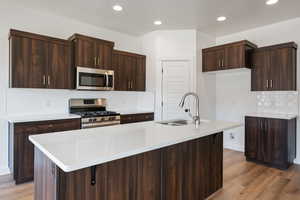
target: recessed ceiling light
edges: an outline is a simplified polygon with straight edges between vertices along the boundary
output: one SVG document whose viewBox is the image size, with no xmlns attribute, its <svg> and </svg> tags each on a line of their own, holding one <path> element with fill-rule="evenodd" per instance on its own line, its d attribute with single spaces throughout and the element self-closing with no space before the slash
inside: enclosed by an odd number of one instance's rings
<svg viewBox="0 0 300 200">
<path fill-rule="evenodd" d="M 268 5 L 272 5 L 278 3 L 278 0 L 267 0 L 266 3 Z"/>
<path fill-rule="evenodd" d="M 217 21 L 221 22 L 226 20 L 227 18 L 225 16 L 221 16 L 217 18 Z"/>
<path fill-rule="evenodd" d="M 154 25 L 161 25 L 162 23 L 163 22 L 159 20 L 155 20 L 157 21 L 154 21 Z"/>
<path fill-rule="evenodd" d="M 115 11 L 122 11 L 123 9 L 123 7 L 122 6 L 117 4 L 118 5 L 114 5 L 113 8 Z"/>
</svg>

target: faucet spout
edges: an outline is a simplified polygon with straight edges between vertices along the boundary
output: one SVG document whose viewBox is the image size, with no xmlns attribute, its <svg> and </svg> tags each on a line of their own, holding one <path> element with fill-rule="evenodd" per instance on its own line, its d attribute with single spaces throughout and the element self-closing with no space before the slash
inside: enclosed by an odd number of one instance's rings
<svg viewBox="0 0 300 200">
<path fill-rule="evenodd" d="M 194 116 L 192 116 L 192 118 L 195 124 L 198 125 L 200 124 L 200 120 L 199 105 L 199 98 L 197 94 L 193 92 L 189 92 L 185 94 L 182 98 L 179 104 L 179 107 L 183 108 L 185 104 L 185 101 L 188 96 L 193 96 L 196 100 L 196 115 Z"/>
</svg>

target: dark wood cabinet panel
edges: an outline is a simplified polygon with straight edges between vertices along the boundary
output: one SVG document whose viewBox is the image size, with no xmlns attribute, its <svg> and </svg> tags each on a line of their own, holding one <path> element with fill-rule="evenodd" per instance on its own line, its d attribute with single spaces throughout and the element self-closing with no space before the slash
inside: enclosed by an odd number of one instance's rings
<svg viewBox="0 0 300 200">
<path fill-rule="evenodd" d="M 251 68 L 251 50 L 256 48 L 258 47 L 254 44 L 248 41 L 244 40 L 245 41 L 241 41 L 223 45 L 207 48 L 202 50 L 202 71 L 205 72 L 215 71 L 222 70 L 240 68 Z"/>
<path fill-rule="evenodd" d="M 69 38 L 69 41 L 72 41 L 73 45 L 74 57 L 75 57 L 74 68 L 78 66 L 83 67 L 91 68 L 106 69 L 112 69 L 112 53 L 114 45 L 114 42 L 104 40 L 87 36 L 78 34 L 75 34 Z"/>
<path fill-rule="evenodd" d="M 10 39 L 10 87 L 17 88 L 42 88 L 46 87 L 45 79 L 46 75 L 46 71 L 48 63 L 48 43 L 42 40 L 35 39 L 22 37 L 18 36 L 11 36 Z"/>
<path fill-rule="evenodd" d="M 222 68 L 222 62 L 224 62 L 224 50 L 222 49 L 220 50 L 204 51 L 203 54 L 203 72 L 214 71 L 221 70 Z"/>
<path fill-rule="evenodd" d="M 71 66 L 71 48 L 68 41 L 41 35 L 25 32 L 15 30 L 11 30 L 9 39 L 10 41 L 10 87 L 15 88 L 40 88 L 63 89 L 72 89 L 73 87 L 74 75 Z"/>
<path fill-rule="evenodd" d="M 136 79 L 135 90 L 138 91 L 145 91 L 146 85 L 146 56 L 137 58 Z"/>
<path fill-rule="evenodd" d="M 296 143 L 295 139 L 296 135 L 296 119 L 289 120 L 277 119 L 262 118 L 250 117 L 245 117 L 245 155 L 248 161 L 254 161 L 274 167 L 282 169 L 286 169 L 292 164 L 296 156 L 295 153 L 295 149 Z"/>
<path fill-rule="evenodd" d="M 252 57 L 253 67 L 251 73 L 251 85 L 252 91 L 263 91 L 268 89 L 269 84 L 268 80 L 269 80 L 269 62 L 269 58 L 264 51 L 254 51 Z"/>
<path fill-rule="evenodd" d="M 133 114 L 121 115 L 121 124 L 133 123 L 140 122 L 149 121 L 153 121 L 154 119 L 154 113 L 141 113 L 137 114 Z"/>
<path fill-rule="evenodd" d="M 96 62 L 95 47 L 94 42 L 90 40 L 80 39 L 74 41 L 75 43 L 74 48 L 75 46 L 75 55 L 74 53 L 76 66 L 84 67 L 88 67 L 92 68 L 96 66 Z"/>
<path fill-rule="evenodd" d="M 74 87 L 74 77 L 75 71 L 71 66 L 71 46 L 69 45 L 60 44 L 56 43 L 51 43 L 53 44 L 49 44 L 49 61 L 47 77 L 47 82 L 48 88 L 55 89 L 73 89 Z"/>
<path fill-rule="evenodd" d="M 259 48 L 254 50 L 252 56 L 253 66 L 253 70 L 251 76 L 251 91 L 290 91 L 297 90 L 297 68 L 296 64 L 297 60 L 297 45 L 293 42 L 271 46 Z"/>
<path fill-rule="evenodd" d="M 115 90 L 124 91 L 145 91 L 146 83 L 146 56 L 131 53 L 122 51 L 114 50 L 113 53 L 113 68 L 115 72 Z"/>
<path fill-rule="evenodd" d="M 73 130 L 81 128 L 81 124 L 80 119 L 72 119 L 68 120 L 62 120 L 48 121 L 38 122 L 18 123 L 11 125 L 10 135 L 10 139 L 9 144 L 13 146 L 9 148 L 14 151 L 9 154 L 14 156 L 10 159 L 10 166 L 13 172 L 14 178 L 17 184 L 33 180 L 34 166 L 34 145 L 30 142 L 28 138 L 30 135 L 47 133 L 54 132 Z"/>
<path fill-rule="evenodd" d="M 160 185 L 161 181 L 161 151 L 159 150 L 154 150 L 156 151 L 147 152 L 137 156 L 138 165 L 137 184 L 137 193 L 136 200 L 160 200 L 161 198 L 161 189 Z"/>
<path fill-rule="evenodd" d="M 205 137 L 195 140 L 165 148 L 162 153 L 163 161 L 163 171 L 162 188 L 163 194 L 162 199 L 167 200 L 183 200 L 187 199 L 192 200 L 197 200 L 206 198 L 222 187 L 223 177 L 223 139 L 222 132 L 208 137 Z M 202 177 L 198 179 L 194 177 Z"/>
<path fill-rule="evenodd" d="M 36 161 L 35 166 L 36 175 L 41 176 L 36 178 L 35 184 L 37 197 L 43 194 L 50 198 L 45 200 L 80 200 L 84 199 L 93 200 L 167 200 L 200 200 L 205 199 L 222 187 L 223 175 L 223 133 L 218 133 L 209 136 L 177 144 L 160 149 L 143 153 L 87 168 L 82 169 L 72 172 L 64 172 L 50 162 L 48 158 L 36 149 L 35 154 Z M 45 182 L 52 183 L 47 188 Z M 54 175 L 55 179 L 51 179 Z"/>
<path fill-rule="evenodd" d="M 107 181 L 107 200 L 117 200 L 121 199 L 128 200 L 132 200 L 136 199 L 137 179 L 137 158 L 135 157 L 128 157 L 130 158 L 126 158 L 111 162 L 107 164 L 108 171 L 107 174 L 108 178 Z"/>
<path fill-rule="evenodd" d="M 96 42 L 95 45 L 96 67 L 96 68 L 103 69 L 112 70 L 112 54 L 113 48 L 112 46 L 104 45 L 100 42 Z"/>
</svg>

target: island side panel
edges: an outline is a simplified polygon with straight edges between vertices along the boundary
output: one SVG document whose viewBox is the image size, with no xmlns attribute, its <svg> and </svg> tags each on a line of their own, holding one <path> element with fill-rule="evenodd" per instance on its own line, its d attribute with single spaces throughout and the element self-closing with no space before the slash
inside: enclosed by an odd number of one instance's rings
<svg viewBox="0 0 300 200">
<path fill-rule="evenodd" d="M 37 200 L 56 200 L 57 191 L 56 190 L 57 186 L 56 182 L 57 172 L 57 168 L 55 164 L 53 164 L 51 160 L 42 153 L 39 149 L 35 147 L 34 152 L 34 184 L 35 190 L 34 199 Z"/>
</svg>

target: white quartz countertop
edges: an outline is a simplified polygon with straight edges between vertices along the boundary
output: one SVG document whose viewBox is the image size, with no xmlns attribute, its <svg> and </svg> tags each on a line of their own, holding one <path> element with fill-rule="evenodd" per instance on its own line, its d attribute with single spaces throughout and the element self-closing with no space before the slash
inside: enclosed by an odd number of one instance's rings
<svg viewBox="0 0 300 200">
<path fill-rule="evenodd" d="M 284 119 L 288 120 L 293 119 L 298 117 L 297 115 L 293 114 L 280 114 L 264 113 L 250 113 L 246 114 L 246 116 L 253 117 L 269 118 L 280 119 Z"/>
<path fill-rule="evenodd" d="M 20 123 L 29 122 L 40 121 L 57 120 L 69 119 L 82 118 L 78 115 L 70 114 L 44 114 L 40 115 L 12 115 L 6 116 L 6 118 L 9 122 L 14 123 Z"/>
<path fill-rule="evenodd" d="M 168 126 L 152 122 L 137 123 L 87 129 L 85 129 L 30 136 L 29 140 L 58 166 L 65 172 L 69 172 L 123 158 L 168 146 L 206 136 L 239 126 L 242 124 L 222 121 L 216 121 L 204 122 L 197 128 L 192 124 L 184 126 Z"/>
<path fill-rule="evenodd" d="M 149 113 L 154 113 L 154 112 L 153 110 L 149 110 L 133 109 L 120 109 L 122 110 L 118 110 L 116 111 L 122 115 L 134 114 Z"/>
</svg>

